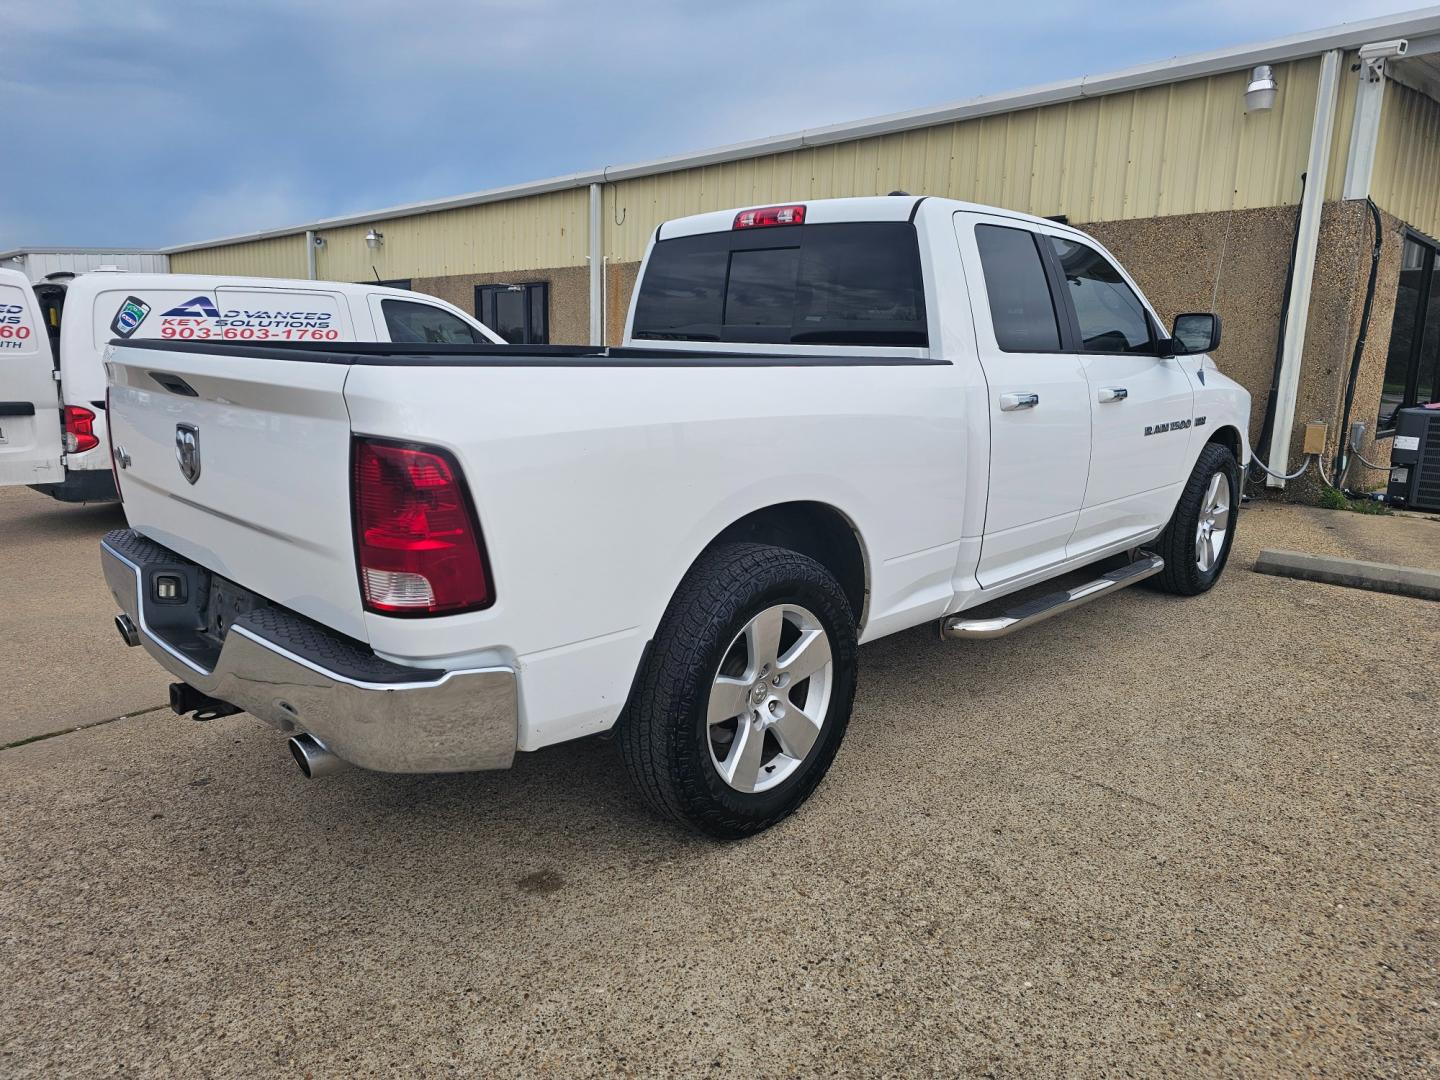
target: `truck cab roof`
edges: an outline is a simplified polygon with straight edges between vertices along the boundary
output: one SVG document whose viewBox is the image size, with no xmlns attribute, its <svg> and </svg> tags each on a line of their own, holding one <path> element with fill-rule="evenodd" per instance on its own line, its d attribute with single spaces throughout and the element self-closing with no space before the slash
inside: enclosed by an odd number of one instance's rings
<svg viewBox="0 0 1440 1080">
<path fill-rule="evenodd" d="M 745 212 L 780 207 L 804 207 L 803 224 L 824 224 L 862 222 L 896 222 L 913 221 L 919 213 L 941 211 L 982 213 L 1057 228 L 1055 221 L 1004 208 L 927 195 L 897 194 L 893 195 L 819 199 L 798 199 L 790 201 L 755 204 L 749 207 L 698 214 L 666 221 L 656 230 L 655 241 L 708 233 L 726 232 L 735 228 L 738 217 Z"/>
</svg>

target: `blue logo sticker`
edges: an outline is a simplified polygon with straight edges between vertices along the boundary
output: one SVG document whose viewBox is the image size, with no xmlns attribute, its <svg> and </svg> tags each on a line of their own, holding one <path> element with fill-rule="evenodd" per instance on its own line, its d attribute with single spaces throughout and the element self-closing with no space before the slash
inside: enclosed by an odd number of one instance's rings
<svg viewBox="0 0 1440 1080">
<path fill-rule="evenodd" d="M 219 318 L 221 315 L 209 297 L 202 295 L 193 298 L 176 307 L 164 312 L 162 317 Z"/>
<path fill-rule="evenodd" d="M 128 296 L 118 310 L 111 324 L 111 332 L 121 338 L 128 338 L 135 333 L 151 309 L 150 305 L 142 299 L 134 296 Z"/>
</svg>

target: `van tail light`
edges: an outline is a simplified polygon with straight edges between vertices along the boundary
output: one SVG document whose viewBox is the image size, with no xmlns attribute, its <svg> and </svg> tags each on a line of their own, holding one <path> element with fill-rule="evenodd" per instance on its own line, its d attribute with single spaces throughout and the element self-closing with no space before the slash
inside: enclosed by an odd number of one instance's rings
<svg viewBox="0 0 1440 1080">
<path fill-rule="evenodd" d="M 792 205 L 774 206 L 741 211 L 736 215 L 733 226 L 735 230 L 749 228 L 804 224 L 806 208 L 803 204 Z"/>
<path fill-rule="evenodd" d="M 65 452 L 71 454 L 80 453 L 93 449 L 99 445 L 99 440 L 94 431 L 95 412 L 82 406 L 66 405 L 63 409 L 63 443 Z"/>
<path fill-rule="evenodd" d="M 383 614 L 419 616 L 449 614 L 485 608 L 494 603 L 494 592 L 482 538 L 465 483 L 456 459 L 440 448 L 358 437 L 352 443 L 352 503 L 360 586 L 366 610 Z"/>
</svg>

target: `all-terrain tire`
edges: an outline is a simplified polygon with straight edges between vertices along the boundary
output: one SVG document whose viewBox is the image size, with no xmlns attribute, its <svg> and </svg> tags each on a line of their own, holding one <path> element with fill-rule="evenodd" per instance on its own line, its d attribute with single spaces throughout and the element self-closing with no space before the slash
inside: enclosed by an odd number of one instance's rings
<svg viewBox="0 0 1440 1080">
<path fill-rule="evenodd" d="M 683 580 L 660 623 L 631 699 L 617 729 L 616 740 L 628 773 L 649 804 L 659 812 L 715 838 L 734 839 L 758 833 L 784 818 L 805 802 L 826 773 L 841 743 L 851 712 L 857 676 L 856 621 L 844 592 L 832 574 L 814 559 L 787 549 L 752 542 L 721 545 L 703 554 Z M 744 792 L 727 785 L 712 758 L 712 736 L 707 717 L 712 684 L 739 635 L 756 615 L 777 604 L 796 604 L 815 616 L 828 637 L 833 668 L 824 719 L 814 744 L 786 780 L 766 791 Z"/>
<path fill-rule="evenodd" d="M 1171 519 L 1152 547 L 1163 558 L 1166 565 L 1161 573 L 1149 579 L 1147 584 L 1158 590 L 1178 595 L 1191 596 L 1207 592 L 1219 578 L 1227 562 L 1233 542 L 1239 513 L 1239 466 L 1232 452 L 1220 443 L 1209 443 L 1203 449 L 1186 483 Z M 1218 473 L 1228 487 L 1228 522 L 1221 549 L 1208 569 L 1202 570 L 1197 559 L 1197 532 L 1211 482 Z"/>
</svg>

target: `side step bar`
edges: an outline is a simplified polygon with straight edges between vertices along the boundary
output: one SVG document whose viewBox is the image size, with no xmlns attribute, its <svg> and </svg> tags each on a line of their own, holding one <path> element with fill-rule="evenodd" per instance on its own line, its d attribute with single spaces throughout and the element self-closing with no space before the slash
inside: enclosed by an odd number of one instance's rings
<svg viewBox="0 0 1440 1080">
<path fill-rule="evenodd" d="M 941 622 L 941 637 L 952 640 L 981 640 L 1003 637 L 1084 605 L 1102 596 L 1115 592 L 1160 573 L 1164 566 L 1163 557 L 1148 553 L 1142 553 L 1136 561 L 1105 574 L 1099 578 L 1070 589 L 1053 593 L 1022 603 L 998 616 L 979 618 L 966 618 L 963 614 L 948 617 Z"/>
</svg>

